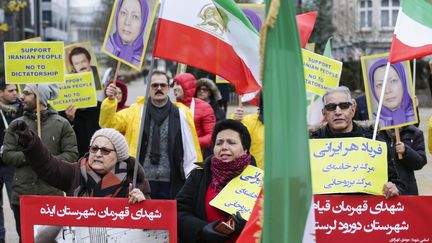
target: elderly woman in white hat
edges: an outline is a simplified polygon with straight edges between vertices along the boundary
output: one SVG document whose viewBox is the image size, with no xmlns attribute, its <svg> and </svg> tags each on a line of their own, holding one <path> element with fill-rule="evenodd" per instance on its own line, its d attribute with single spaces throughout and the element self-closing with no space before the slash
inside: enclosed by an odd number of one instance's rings
<svg viewBox="0 0 432 243">
<path fill-rule="evenodd" d="M 108 128 L 104 128 L 95 132 L 91 139 L 88 153 L 76 163 L 60 160 L 53 156 L 35 133 L 29 129 L 27 124 L 19 119 L 11 123 L 9 129 L 18 135 L 18 140 L 23 149 L 26 159 L 31 165 L 33 169 L 45 182 L 66 192 L 68 196 L 104 197 L 129 198 L 129 203 L 132 204 L 142 201 L 149 197 L 150 189 L 148 182 L 144 177 L 144 170 L 138 163 L 137 180 L 136 188 L 131 189 L 135 159 L 129 156 L 129 149 L 126 141 L 122 134 L 114 129 Z"/>
</svg>

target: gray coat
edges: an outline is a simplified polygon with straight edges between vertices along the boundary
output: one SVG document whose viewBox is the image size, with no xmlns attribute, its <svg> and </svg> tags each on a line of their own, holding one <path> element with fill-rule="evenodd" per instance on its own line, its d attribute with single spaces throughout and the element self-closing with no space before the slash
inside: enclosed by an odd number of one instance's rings
<svg viewBox="0 0 432 243">
<path fill-rule="evenodd" d="M 18 142 L 18 136 L 8 129 L 5 135 L 3 153 L 3 159 L 4 163 L 15 167 L 16 171 L 13 182 L 12 205 L 19 205 L 19 195 L 63 195 L 62 191 L 50 186 L 38 177 L 26 160 L 21 147 Z M 77 143 L 75 133 L 67 120 L 59 115 L 49 106 L 47 110 L 41 111 L 41 134 L 43 143 L 47 146 L 50 151 L 59 158 L 66 161 L 77 161 L 78 157 Z M 24 112 L 24 115 L 18 119 L 24 120 L 33 131 L 37 132 L 37 122 L 35 113 Z"/>
</svg>

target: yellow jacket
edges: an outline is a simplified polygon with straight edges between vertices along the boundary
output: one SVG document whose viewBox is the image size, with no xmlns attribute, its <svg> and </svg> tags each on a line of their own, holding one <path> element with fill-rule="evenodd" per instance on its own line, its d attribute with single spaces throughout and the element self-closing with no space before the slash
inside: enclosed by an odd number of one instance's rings
<svg viewBox="0 0 432 243">
<path fill-rule="evenodd" d="M 257 165 L 260 169 L 264 169 L 264 124 L 258 119 L 259 113 L 254 113 L 256 114 L 252 114 L 246 115 L 244 116 L 241 121 L 247 128 L 250 134 L 251 138 L 251 147 L 249 153 L 255 158 Z M 234 115 L 233 114 L 229 117 L 234 120 Z"/>
<path fill-rule="evenodd" d="M 105 98 L 102 103 L 100 113 L 99 124 L 101 128 L 113 128 L 124 134 L 130 149 L 130 156 L 135 157 L 137 149 L 140 131 L 142 108 L 145 100 L 143 96 L 137 97 L 137 103 L 132 104 L 130 107 L 116 112 L 117 106 L 117 99 L 110 100 L 109 98 Z M 182 136 L 184 151 L 184 165 L 189 167 L 185 172 L 189 172 L 191 164 L 202 161 L 202 155 L 192 115 L 189 109 L 184 105 L 180 103 L 174 103 L 179 109 L 181 116 Z M 190 129 L 183 129 L 187 124 Z M 194 150 L 190 150 L 190 146 L 194 146 Z"/>
<path fill-rule="evenodd" d="M 432 116 L 429 121 L 428 130 L 428 143 L 429 153 L 431 153 L 432 155 Z"/>
</svg>

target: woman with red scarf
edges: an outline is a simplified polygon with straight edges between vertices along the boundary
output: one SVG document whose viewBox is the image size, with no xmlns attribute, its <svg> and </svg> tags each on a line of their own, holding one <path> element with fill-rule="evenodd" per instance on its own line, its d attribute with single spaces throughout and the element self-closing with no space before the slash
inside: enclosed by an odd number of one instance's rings
<svg viewBox="0 0 432 243">
<path fill-rule="evenodd" d="M 183 187 L 177 196 L 178 214 L 178 226 L 179 242 L 186 242 L 190 243 L 197 242 L 235 242 L 238 236 L 241 232 L 246 222 L 239 214 L 231 215 L 210 205 L 209 202 L 234 178 L 242 173 L 246 166 L 255 164 L 253 158 L 249 153 L 251 139 L 248 130 L 242 123 L 232 120 L 223 120 L 216 124 L 213 131 L 212 138 L 214 155 L 210 156 L 202 163 L 198 163 L 199 167 L 192 171 Z M 229 234 L 221 233 L 214 229 L 219 223 L 228 221 L 231 218 L 235 224 L 235 231 Z"/>
</svg>

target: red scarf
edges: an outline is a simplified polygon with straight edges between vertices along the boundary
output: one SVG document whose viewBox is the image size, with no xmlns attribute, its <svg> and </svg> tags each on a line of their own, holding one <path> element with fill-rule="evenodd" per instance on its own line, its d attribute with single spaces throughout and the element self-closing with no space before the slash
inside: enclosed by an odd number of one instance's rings
<svg viewBox="0 0 432 243">
<path fill-rule="evenodd" d="M 247 152 L 245 154 L 229 162 L 223 162 L 222 160 L 218 159 L 214 156 L 212 157 L 211 162 L 210 168 L 212 173 L 211 186 L 218 192 L 222 190 L 228 182 L 232 180 L 235 177 L 241 174 L 242 172 L 251 161 L 251 157 Z"/>
</svg>

